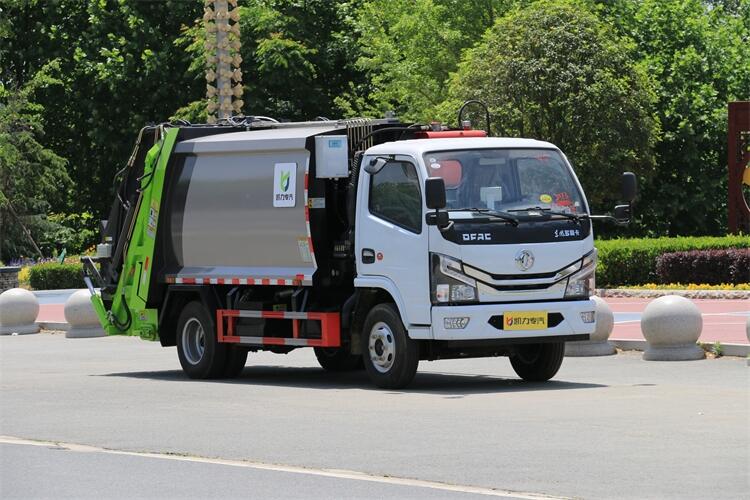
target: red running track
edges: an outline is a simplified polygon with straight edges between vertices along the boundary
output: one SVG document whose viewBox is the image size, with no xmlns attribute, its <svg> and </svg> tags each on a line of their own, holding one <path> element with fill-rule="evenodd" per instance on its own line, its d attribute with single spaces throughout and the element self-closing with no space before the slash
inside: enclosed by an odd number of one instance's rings
<svg viewBox="0 0 750 500">
<path fill-rule="evenodd" d="M 703 322 L 703 330 L 700 338 L 700 342 L 715 342 L 741 344 L 749 344 L 746 332 L 746 324 L 747 318 L 750 314 L 750 300 L 726 300 L 692 299 L 693 303 L 698 307 L 702 314 Z M 615 327 L 610 339 L 631 340 L 642 340 L 643 336 L 640 329 L 640 316 L 648 303 L 654 299 L 632 298 L 605 298 L 615 314 Z"/>
<path fill-rule="evenodd" d="M 695 299 L 693 301 L 703 313 L 703 330 L 700 340 L 704 342 L 714 342 L 748 344 L 745 327 L 747 318 L 750 314 L 750 300 L 713 300 Z M 615 326 L 611 339 L 634 340 L 642 340 L 643 336 L 640 330 L 640 316 L 646 306 L 652 299 L 630 298 L 607 298 L 606 300 L 615 314 Z M 41 304 L 37 322 L 64 322 L 63 304 Z"/>
</svg>

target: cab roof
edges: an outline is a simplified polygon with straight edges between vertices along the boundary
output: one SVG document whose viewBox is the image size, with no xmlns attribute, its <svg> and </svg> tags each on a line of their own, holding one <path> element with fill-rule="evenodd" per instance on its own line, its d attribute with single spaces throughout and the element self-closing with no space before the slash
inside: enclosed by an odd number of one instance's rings
<svg viewBox="0 0 750 500">
<path fill-rule="evenodd" d="M 417 139 L 388 142 L 371 147 L 367 150 L 367 154 L 382 155 L 398 154 L 415 155 L 421 156 L 425 153 L 449 150 L 482 149 L 519 148 L 559 149 L 554 145 L 548 142 L 533 139 L 517 138 L 484 137 L 480 138 L 445 138 Z"/>
</svg>

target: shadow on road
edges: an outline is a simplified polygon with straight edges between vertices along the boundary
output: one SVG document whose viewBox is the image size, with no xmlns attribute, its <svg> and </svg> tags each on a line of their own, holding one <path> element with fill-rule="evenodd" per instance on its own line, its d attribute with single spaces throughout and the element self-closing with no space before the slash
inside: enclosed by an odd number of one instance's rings
<svg viewBox="0 0 750 500">
<path fill-rule="evenodd" d="M 322 389 L 359 389 L 384 391 L 373 386 L 364 371 L 341 373 L 327 372 L 319 368 L 270 366 L 248 366 L 237 379 L 198 380 L 189 380 L 181 370 L 112 373 L 97 376 L 120 377 L 189 383 L 246 384 L 295 388 Z M 507 378 L 485 375 L 473 375 L 449 373 L 419 372 L 412 383 L 406 389 L 386 391 L 391 394 L 401 394 L 416 393 L 439 394 L 456 397 L 474 394 L 513 392 L 565 390 L 598 388 L 607 386 L 599 384 L 569 382 L 553 380 L 545 383 L 531 383 L 513 378 Z"/>
</svg>

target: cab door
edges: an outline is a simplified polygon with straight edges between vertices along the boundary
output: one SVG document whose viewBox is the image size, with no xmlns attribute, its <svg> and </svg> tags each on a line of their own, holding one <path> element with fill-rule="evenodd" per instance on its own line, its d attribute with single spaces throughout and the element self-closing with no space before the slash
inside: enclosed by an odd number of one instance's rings
<svg viewBox="0 0 750 500">
<path fill-rule="evenodd" d="M 428 233 L 425 223 L 423 193 L 424 180 L 417 162 L 410 156 L 397 155 L 390 158 L 378 173 L 371 174 L 362 169 L 359 184 L 355 245 L 358 277 L 383 277 L 383 281 L 392 283 L 400 296 L 402 312 L 406 317 L 402 319 L 405 325 L 425 325 L 430 323 L 430 290 L 428 262 Z M 363 166 L 369 163 L 371 157 L 364 157 Z"/>
</svg>

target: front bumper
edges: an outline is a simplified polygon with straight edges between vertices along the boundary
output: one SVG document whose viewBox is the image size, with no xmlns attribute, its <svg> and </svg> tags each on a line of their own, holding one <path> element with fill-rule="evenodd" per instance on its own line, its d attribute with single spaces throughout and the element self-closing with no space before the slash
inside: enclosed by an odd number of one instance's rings
<svg viewBox="0 0 750 500">
<path fill-rule="evenodd" d="M 595 311 L 595 303 L 591 300 L 581 300 L 579 301 L 563 301 L 515 304 L 483 304 L 460 306 L 433 306 L 431 310 L 432 318 L 432 339 L 437 340 L 489 340 L 496 339 L 566 337 L 572 335 L 593 334 L 595 327 L 595 323 L 584 323 L 581 317 L 581 313 Z M 495 316 L 503 315 L 507 312 L 522 312 L 524 311 L 547 311 L 552 318 L 554 313 L 562 314 L 562 320 L 557 324 L 542 330 L 506 330 L 500 329 L 490 323 L 490 319 Z M 449 329 L 445 327 L 445 318 L 469 318 L 468 324 L 462 329 Z"/>
</svg>

